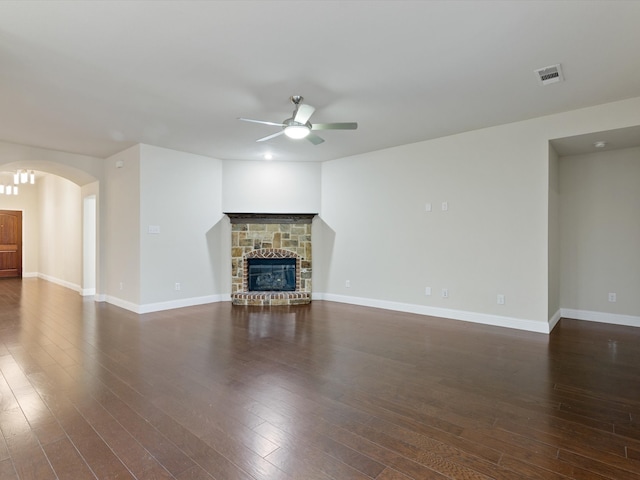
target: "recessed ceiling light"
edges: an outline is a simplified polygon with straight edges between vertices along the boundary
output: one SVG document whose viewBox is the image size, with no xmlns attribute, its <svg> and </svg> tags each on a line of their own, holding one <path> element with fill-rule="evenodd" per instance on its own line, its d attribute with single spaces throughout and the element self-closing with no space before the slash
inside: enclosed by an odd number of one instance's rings
<svg viewBox="0 0 640 480">
<path fill-rule="evenodd" d="M 269 152 L 268 152 L 264 154 L 264 159 L 267 160 L 271 160 L 273 159 L 273 155 Z"/>
<path fill-rule="evenodd" d="M 607 144 L 607 142 L 603 141 L 596 141 L 598 142 L 594 142 L 594 144 L 593 144 L 595 148 L 604 148 Z"/>
</svg>

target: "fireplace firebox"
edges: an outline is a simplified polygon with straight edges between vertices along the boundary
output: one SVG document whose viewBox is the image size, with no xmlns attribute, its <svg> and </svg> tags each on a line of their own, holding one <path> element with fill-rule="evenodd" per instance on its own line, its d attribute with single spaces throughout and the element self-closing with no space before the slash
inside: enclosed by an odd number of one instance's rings
<svg viewBox="0 0 640 480">
<path fill-rule="evenodd" d="M 248 258 L 248 280 L 247 285 L 249 291 L 296 291 L 296 258 Z"/>
</svg>

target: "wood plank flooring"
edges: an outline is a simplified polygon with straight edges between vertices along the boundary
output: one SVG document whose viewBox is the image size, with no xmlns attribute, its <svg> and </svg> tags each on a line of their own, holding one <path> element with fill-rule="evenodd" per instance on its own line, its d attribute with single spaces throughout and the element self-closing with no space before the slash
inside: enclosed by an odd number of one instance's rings
<svg viewBox="0 0 640 480">
<path fill-rule="evenodd" d="M 92 479 L 259 480 L 557 479 L 640 480 L 640 329 L 563 319 L 550 336 L 329 302 L 290 307 L 237 307 L 222 303 L 142 315 L 80 297 L 73 291 L 39 279 L 1 279 L 0 290 L 0 480 Z"/>
</svg>

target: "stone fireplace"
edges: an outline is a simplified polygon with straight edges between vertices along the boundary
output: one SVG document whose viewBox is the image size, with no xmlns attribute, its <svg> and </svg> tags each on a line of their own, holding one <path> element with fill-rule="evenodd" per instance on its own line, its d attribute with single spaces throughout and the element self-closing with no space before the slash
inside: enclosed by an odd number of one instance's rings
<svg viewBox="0 0 640 480">
<path fill-rule="evenodd" d="M 312 258 L 311 247 L 311 221 L 316 214 L 273 214 L 225 213 L 231 220 L 232 233 L 231 246 L 232 268 L 232 288 L 231 297 L 233 305 L 290 305 L 311 303 Z"/>
</svg>

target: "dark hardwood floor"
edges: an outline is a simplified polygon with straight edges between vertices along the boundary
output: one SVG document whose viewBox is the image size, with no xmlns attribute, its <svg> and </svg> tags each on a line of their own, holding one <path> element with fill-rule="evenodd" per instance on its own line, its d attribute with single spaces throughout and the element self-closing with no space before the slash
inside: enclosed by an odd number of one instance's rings
<svg viewBox="0 0 640 480">
<path fill-rule="evenodd" d="M 114 306 L 83 299 L 72 291 L 39 279 L 1 279 L 0 286 L 0 479 L 179 479 L 257 480 L 556 479 L 640 479 L 640 329 L 562 319 L 551 336 L 327 302 L 295 307 L 252 308 L 220 303 L 138 316 Z"/>
</svg>

